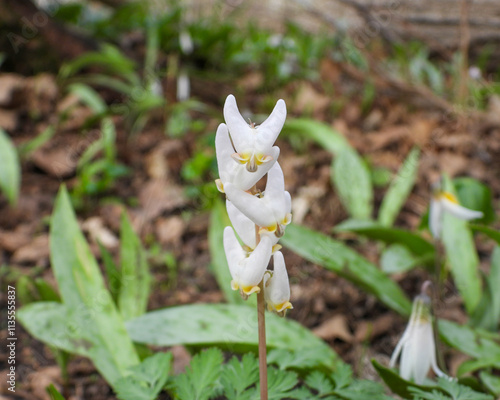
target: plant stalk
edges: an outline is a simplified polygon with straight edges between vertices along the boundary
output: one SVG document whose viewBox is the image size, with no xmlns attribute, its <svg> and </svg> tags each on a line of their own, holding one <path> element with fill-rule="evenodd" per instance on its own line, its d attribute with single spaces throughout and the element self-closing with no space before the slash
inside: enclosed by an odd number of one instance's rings
<svg viewBox="0 0 500 400">
<path fill-rule="evenodd" d="M 263 280 L 259 285 L 261 290 L 257 295 L 258 326 L 259 352 L 259 367 L 260 389 L 260 400 L 268 400 L 267 366 L 267 352 L 266 341 L 265 318 L 265 306 L 264 293 Z"/>
</svg>

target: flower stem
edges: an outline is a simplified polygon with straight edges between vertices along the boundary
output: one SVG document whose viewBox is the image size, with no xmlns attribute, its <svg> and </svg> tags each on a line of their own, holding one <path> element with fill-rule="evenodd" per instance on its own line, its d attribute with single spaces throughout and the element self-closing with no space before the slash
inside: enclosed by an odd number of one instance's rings
<svg viewBox="0 0 500 400">
<path fill-rule="evenodd" d="M 257 295 L 258 326 L 259 352 L 259 367 L 260 389 L 260 400 L 268 400 L 267 368 L 267 354 L 266 341 L 265 318 L 265 304 L 264 295 L 263 280 L 259 285 L 260 291 Z"/>
<path fill-rule="evenodd" d="M 440 314 L 440 305 L 442 300 L 442 296 L 444 280 L 443 261 L 445 256 L 444 251 L 444 247 L 441 240 L 434 238 L 435 255 L 435 284 L 431 295 L 432 302 L 431 311 L 433 315 L 433 331 L 435 343 L 437 363 L 441 370 L 445 371 L 445 367 L 443 351 L 443 347 L 439 337 L 438 326 L 437 322 Z"/>
</svg>

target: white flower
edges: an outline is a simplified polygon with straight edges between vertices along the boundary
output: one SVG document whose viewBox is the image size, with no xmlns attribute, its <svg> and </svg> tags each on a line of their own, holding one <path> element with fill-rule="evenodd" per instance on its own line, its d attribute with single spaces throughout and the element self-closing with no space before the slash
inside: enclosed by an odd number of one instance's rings
<svg viewBox="0 0 500 400">
<path fill-rule="evenodd" d="M 228 200 L 226 200 L 226 209 L 232 225 L 234 229 L 239 237 L 243 242 L 247 248 L 246 251 L 251 251 L 255 249 L 256 243 L 256 228 L 255 223 L 251 220 L 245 215 L 236 207 Z M 273 247 L 273 253 L 281 248 L 277 243 L 279 239 L 274 235 L 270 237 Z"/>
<path fill-rule="evenodd" d="M 287 309 L 292 309 L 293 307 L 290 301 L 290 291 L 289 282 L 283 255 L 278 251 L 273 255 L 274 270 L 273 272 L 269 271 L 264 275 L 264 293 L 267 306 L 269 311 L 273 311 L 277 313 L 281 316 L 285 315 Z"/>
<path fill-rule="evenodd" d="M 259 284 L 262 280 L 272 253 L 272 243 L 270 237 L 262 237 L 259 243 L 253 251 L 249 252 L 245 251 L 239 243 L 232 228 L 228 226 L 225 228 L 223 242 L 227 260 L 230 271 L 232 277 L 231 286 L 233 290 L 239 290 L 243 297 L 247 298 L 250 294 L 260 292 Z"/>
<path fill-rule="evenodd" d="M 432 318 L 430 306 L 430 298 L 424 291 L 414 299 L 411 317 L 409 323 L 395 349 L 390 360 L 390 367 L 393 368 L 401 352 L 400 371 L 400 376 L 407 380 L 412 380 L 418 384 L 422 384 L 430 368 L 433 370 L 438 377 L 448 377 L 445 373 L 438 368 L 436 360 L 435 345 L 432 323 Z"/>
<path fill-rule="evenodd" d="M 443 213 L 447 212 L 460 219 L 465 220 L 470 220 L 480 218 L 483 216 L 483 212 L 468 209 L 460 205 L 456 197 L 451 193 L 437 189 L 433 193 L 430 204 L 429 217 L 429 227 L 433 237 L 438 238 L 441 236 L 442 227 Z"/>
<path fill-rule="evenodd" d="M 273 166 L 279 155 L 280 150 L 276 146 L 270 149 L 270 161 L 261 166 L 256 172 L 249 172 L 243 164 L 236 162 L 232 157 L 235 151 L 230 138 L 226 124 L 220 124 L 217 130 L 215 142 L 216 150 L 216 155 L 220 179 L 216 179 L 217 188 L 224 194 L 226 183 L 231 183 L 240 190 L 247 190 L 254 186 L 269 170 Z"/>
<path fill-rule="evenodd" d="M 245 215 L 261 228 L 258 233 L 265 235 L 271 234 L 279 238 L 284 234 L 285 228 L 291 221 L 291 198 L 290 193 L 284 190 L 284 179 L 282 170 L 277 161 L 270 170 L 268 174 L 265 191 L 261 197 L 243 191 L 239 189 L 233 184 L 229 183 L 225 184 L 225 192 L 230 201 Z"/>
<path fill-rule="evenodd" d="M 258 171 L 260 166 L 276 159 L 273 153 L 273 145 L 283 126 L 286 118 L 286 106 L 284 100 L 279 100 L 270 116 L 260 125 L 248 124 L 241 115 L 238 109 L 235 97 L 230 94 L 225 101 L 224 110 L 224 116 L 231 138 L 235 151 L 232 156 L 235 160 L 245 166 L 249 172 L 254 172 Z"/>
</svg>

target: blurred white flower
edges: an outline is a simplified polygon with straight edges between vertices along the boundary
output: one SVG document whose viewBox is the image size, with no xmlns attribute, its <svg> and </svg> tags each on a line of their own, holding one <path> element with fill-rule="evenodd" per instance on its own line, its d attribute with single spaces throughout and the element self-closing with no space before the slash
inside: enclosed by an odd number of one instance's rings
<svg viewBox="0 0 500 400">
<path fill-rule="evenodd" d="M 469 73 L 469 77 L 474 80 L 478 80 L 482 78 L 482 75 L 481 70 L 479 67 L 475 66 L 471 66 L 468 71 Z"/>
<path fill-rule="evenodd" d="M 260 292 L 259 284 L 261 283 L 272 253 L 272 245 L 270 237 L 263 237 L 253 251 L 249 252 L 242 248 L 235 235 L 233 228 L 228 226 L 224 230 L 223 240 L 225 253 L 232 278 L 231 285 L 233 290 L 240 290 L 241 295 L 245 298 L 251 294 Z"/>
<path fill-rule="evenodd" d="M 176 96 L 178 101 L 185 101 L 189 99 L 190 95 L 190 79 L 186 71 L 183 70 L 182 69 L 177 78 L 177 94 Z"/>
<path fill-rule="evenodd" d="M 447 212 L 460 219 L 465 220 L 470 220 L 480 218 L 484 215 L 479 211 L 471 210 L 460 205 L 456 197 L 452 193 L 444 191 L 440 189 L 435 189 L 430 202 L 429 219 L 429 228 L 434 238 L 440 238 L 442 227 L 443 213 Z"/>
<path fill-rule="evenodd" d="M 249 172 L 257 172 L 261 166 L 277 159 L 274 156 L 275 151 L 273 145 L 283 126 L 286 118 L 286 106 L 284 101 L 280 99 L 277 103 L 271 115 L 260 125 L 248 124 L 241 115 L 238 109 L 235 97 L 233 95 L 229 95 L 226 100 L 224 107 L 224 116 L 235 151 L 232 155 L 233 159 L 245 166 Z"/>
<path fill-rule="evenodd" d="M 260 227 L 259 234 L 275 236 L 279 238 L 283 236 L 286 226 L 290 223 L 292 218 L 291 211 L 291 198 L 290 193 L 284 190 L 284 180 L 283 173 L 277 161 L 269 171 L 265 191 L 260 195 L 253 195 L 237 188 L 234 184 L 230 183 L 225 184 L 224 190 L 230 201 L 245 215 Z"/>
<path fill-rule="evenodd" d="M 418 384 L 422 384 L 428 372 L 431 368 L 438 377 L 448 377 L 445 373 L 438 368 L 436 360 L 436 353 L 433 329 L 432 325 L 431 302 L 429 297 L 425 292 L 426 285 L 424 283 L 422 293 L 414 299 L 410 321 L 395 349 L 390 360 L 390 366 L 392 369 L 401 353 L 400 368 L 400 376 L 407 380 L 412 380 Z"/>
<path fill-rule="evenodd" d="M 192 39 L 191 35 L 188 30 L 182 30 L 179 36 L 179 43 L 181 50 L 184 54 L 189 54 L 193 52 L 194 48 L 193 40 Z"/>
<path fill-rule="evenodd" d="M 292 309 L 293 307 L 290 301 L 290 289 L 287 271 L 282 253 L 278 251 L 273 255 L 274 271 L 267 271 L 264 277 L 264 293 L 267 306 L 269 311 L 273 311 L 277 313 L 281 316 L 285 315 L 287 309 Z"/>
<path fill-rule="evenodd" d="M 217 130 L 215 142 L 216 150 L 216 155 L 220 179 L 216 180 L 217 188 L 224 194 L 226 183 L 231 183 L 237 188 L 243 190 L 247 190 L 251 188 L 266 174 L 276 161 L 280 152 L 279 148 L 275 146 L 270 151 L 271 160 L 263 165 L 255 172 L 249 172 L 245 166 L 235 161 L 232 156 L 235 152 L 226 124 L 220 124 Z"/>
</svg>

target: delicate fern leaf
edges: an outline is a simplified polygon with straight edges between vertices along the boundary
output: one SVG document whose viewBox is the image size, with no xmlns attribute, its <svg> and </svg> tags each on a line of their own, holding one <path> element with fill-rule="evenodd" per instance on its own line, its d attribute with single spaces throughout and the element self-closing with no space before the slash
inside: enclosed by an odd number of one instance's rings
<svg viewBox="0 0 500 400">
<path fill-rule="evenodd" d="M 334 388 L 332 383 L 324 374 L 319 371 L 315 371 L 309 374 L 305 380 L 306 385 L 313 389 L 317 392 L 317 395 L 322 396 L 332 392 Z"/>
<path fill-rule="evenodd" d="M 198 354 L 192 359 L 190 364 L 185 373 L 178 375 L 173 382 L 176 398 L 182 400 L 207 400 L 217 395 L 218 383 L 221 373 L 223 358 L 222 352 L 216 348 L 212 348 Z"/>
<path fill-rule="evenodd" d="M 223 368 L 220 381 L 223 388 L 223 392 L 228 400 L 248 400 L 252 398 L 252 391 L 246 390 L 259 381 L 259 368 L 258 361 L 252 353 L 248 353 L 242 357 L 241 361 L 234 356 Z"/>
</svg>

